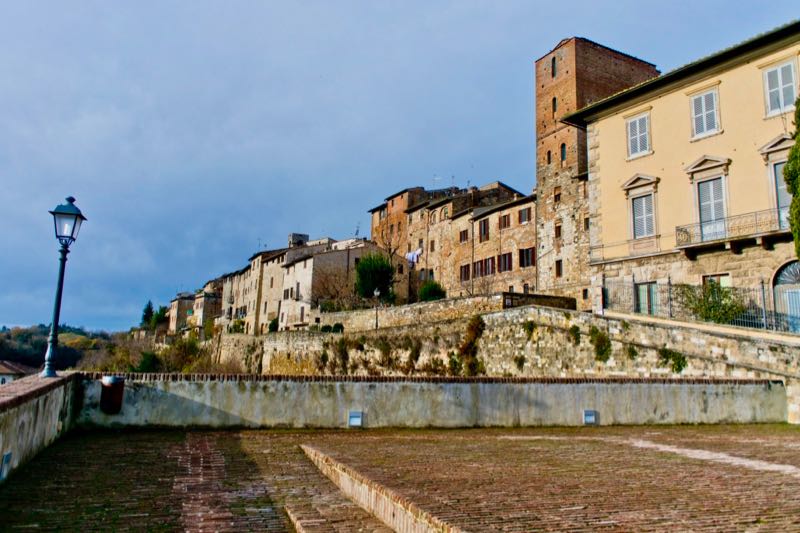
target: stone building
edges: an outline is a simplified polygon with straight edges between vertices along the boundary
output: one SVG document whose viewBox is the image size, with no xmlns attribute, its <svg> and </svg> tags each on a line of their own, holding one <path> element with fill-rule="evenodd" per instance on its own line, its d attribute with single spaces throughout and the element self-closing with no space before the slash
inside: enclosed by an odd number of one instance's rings
<svg viewBox="0 0 800 533">
<path fill-rule="evenodd" d="M 617 281 L 633 287 L 637 312 L 658 314 L 657 286 L 669 283 L 706 284 L 714 282 L 724 286 L 759 288 L 763 282 L 777 312 L 800 317 L 800 272 L 787 222 L 789 196 L 781 173 L 793 140 L 792 114 L 798 91 L 798 59 L 800 55 L 800 23 L 795 22 L 684 66 L 588 106 L 563 118 L 565 123 L 588 134 L 591 236 L 591 264 L 594 270 L 595 310 L 603 309 L 601 288 Z"/>
<path fill-rule="evenodd" d="M 171 300 L 168 312 L 169 321 L 168 334 L 173 335 L 183 332 L 187 326 L 188 318 L 192 315 L 194 302 L 194 293 L 183 292 L 178 294 L 175 298 Z"/>
<path fill-rule="evenodd" d="M 191 315 L 187 319 L 187 327 L 196 334 L 198 338 L 205 339 L 205 327 L 207 323 L 213 325 L 215 321 L 222 313 L 222 286 L 223 284 L 221 279 L 214 279 L 206 283 L 203 288 L 195 293 Z"/>
<path fill-rule="evenodd" d="M 575 297 L 580 308 L 589 306 L 590 271 L 588 262 L 589 248 L 589 207 L 588 203 L 586 134 L 583 129 L 561 122 L 561 117 L 589 104 L 658 75 L 654 65 L 583 38 L 573 37 L 560 41 L 556 47 L 535 62 L 536 108 L 536 185 L 537 199 L 536 220 L 538 239 L 537 292 L 558 294 Z"/>
<path fill-rule="evenodd" d="M 279 313 L 279 330 L 303 329 L 319 322 L 320 305 L 327 302 L 335 306 L 343 304 L 353 303 L 356 299 L 355 294 L 356 268 L 362 256 L 372 253 L 385 253 L 384 249 L 365 239 L 349 239 L 331 243 L 324 249 L 309 249 L 282 264 L 283 274 L 283 293 Z M 402 287 L 396 289 L 396 295 L 399 301 L 405 301 L 407 296 Z M 394 260 L 395 264 L 401 266 L 403 259 L 395 255 Z"/>
</svg>

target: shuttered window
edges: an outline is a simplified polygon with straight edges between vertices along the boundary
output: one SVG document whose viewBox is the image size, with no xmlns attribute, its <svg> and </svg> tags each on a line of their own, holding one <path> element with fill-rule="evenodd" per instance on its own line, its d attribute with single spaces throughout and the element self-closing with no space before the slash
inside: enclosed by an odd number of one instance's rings
<svg viewBox="0 0 800 533">
<path fill-rule="evenodd" d="M 792 108 L 796 97 L 796 75 L 793 60 L 771 69 L 764 72 L 766 89 L 768 114 L 779 113 Z"/>
<path fill-rule="evenodd" d="M 725 237 L 725 207 L 724 202 L 722 177 L 698 183 L 698 197 L 701 238 L 704 241 L 720 239 Z"/>
<path fill-rule="evenodd" d="M 707 135 L 718 131 L 717 96 L 716 89 L 696 96 L 692 97 L 693 134 L 695 137 Z"/>
<path fill-rule="evenodd" d="M 654 224 L 653 195 L 649 194 L 644 196 L 636 197 L 632 199 L 633 229 L 634 239 L 651 236 L 654 235 Z"/>
<path fill-rule="evenodd" d="M 633 156 L 649 152 L 650 151 L 649 130 L 649 115 L 645 114 L 635 118 L 628 120 L 627 124 L 628 140 L 629 156 Z"/>
</svg>

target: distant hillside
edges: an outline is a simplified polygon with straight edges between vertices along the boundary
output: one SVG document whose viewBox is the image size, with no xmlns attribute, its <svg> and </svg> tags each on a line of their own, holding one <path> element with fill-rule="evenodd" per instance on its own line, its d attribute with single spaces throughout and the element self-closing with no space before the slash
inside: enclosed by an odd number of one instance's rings
<svg viewBox="0 0 800 533">
<path fill-rule="evenodd" d="M 11 329 L 4 327 L 0 328 L 0 359 L 13 361 L 37 368 L 43 365 L 46 351 L 49 332 L 49 327 L 42 324 L 25 328 L 16 327 Z M 83 329 L 62 325 L 60 329 L 58 354 L 55 365 L 58 370 L 76 366 L 79 360 L 90 352 L 100 349 L 110 338 L 109 334 L 88 332 Z"/>
</svg>

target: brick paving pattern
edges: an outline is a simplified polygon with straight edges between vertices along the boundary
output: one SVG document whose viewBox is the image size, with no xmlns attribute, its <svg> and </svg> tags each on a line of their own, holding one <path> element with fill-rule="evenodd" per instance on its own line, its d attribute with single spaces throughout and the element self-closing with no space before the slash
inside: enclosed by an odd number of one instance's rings
<svg viewBox="0 0 800 533">
<path fill-rule="evenodd" d="M 447 523 L 472 531 L 677 531 L 800 531 L 800 454 L 800 428 L 781 425 L 738 426 L 499 429 L 494 430 L 254 431 L 142 431 L 74 433 L 53 445 L 0 486 L 0 530 L 86 530 L 293 531 L 293 520 L 303 531 L 388 531 L 382 524 L 342 495 L 312 464 L 298 446 L 307 443 L 406 498 Z M 729 457 L 748 460 L 731 463 Z"/>
</svg>

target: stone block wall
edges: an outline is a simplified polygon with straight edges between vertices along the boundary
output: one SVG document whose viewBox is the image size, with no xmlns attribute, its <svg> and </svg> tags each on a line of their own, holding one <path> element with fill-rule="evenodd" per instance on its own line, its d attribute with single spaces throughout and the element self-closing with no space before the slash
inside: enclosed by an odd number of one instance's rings
<svg viewBox="0 0 800 533">
<path fill-rule="evenodd" d="M 503 309 L 503 300 L 501 294 L 497 295 L 457 298 L 392 307 L 383 307 L 378 309 L 378 323 L 380 328 L 395 327 L 444 321 L 460 318 L 467 316 Z M 343 324 L 346 333 L 370 331 L 375 329 L 375 309 L 330 313 L 321 313 L 321 325 Z"/>
</svg>

